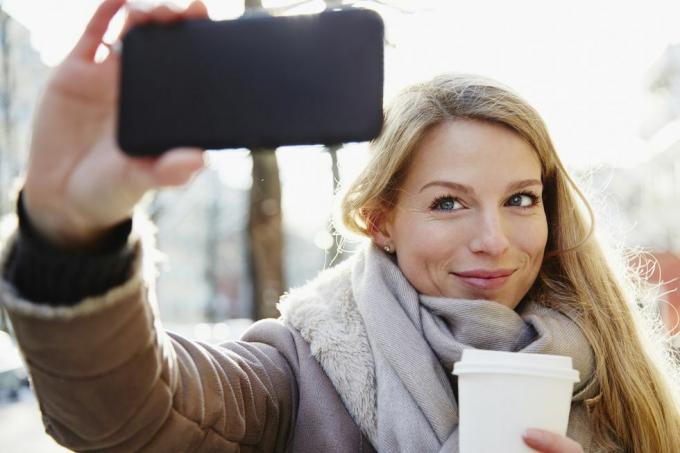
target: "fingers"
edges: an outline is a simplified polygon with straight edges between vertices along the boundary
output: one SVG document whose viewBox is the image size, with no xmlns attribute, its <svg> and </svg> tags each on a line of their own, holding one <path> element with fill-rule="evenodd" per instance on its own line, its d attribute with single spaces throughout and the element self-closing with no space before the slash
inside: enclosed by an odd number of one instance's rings
<svg viewBox="0 0 680 453">
<path fill-rule="evenodd" d="M 99 47 L 113 17 L 127 2 L 127 0 L 104 0 L 99 6 L 90 20 L 86 28 L 70 55 L 88 61 L 93 61 Z M 130 28 L 150 22 L 165 23 L 171 23 L 179 20 L 208 18 L 208 13 L 204 3 L 198 0 L 193 2 L 184 10 L 175 9 L 166 5 L 162 5 L 149 10 L 145 10 L 132 6 L 128 6 L 128 16 L 119 38 L 125 35 Z"/>
<path fill-rule="evenodd" d="M 523 436 L 525 443 L 530 447 L 542 453 L 583 453 L 582 447 L 575 441 L 564 436 L 547 431 L 538 429 L 528 429 Z"/>
<path fill-rule="evenodd" d="M 132 27 L 139 26 L 150 22 L 165 24 L 173 23 L 180 20 L 199 19 L 204 19 L 208 18 L 208 12 L 205 4 L 201 1 L 194 1 L 185 10 L 177 9 L 167 5 L 163 5 L 150 9 L 143 9 L 130 5 L 128 7 L 128 17 L 118 39 L 120 40 Z"/>
<path fill-rule="evenodd" d="M 185 11 L 186 17 L 196 19 L 204 19 L 208 18 L 208 11 L 205 5 L 202 1 L 198 0 L 194 0 L 187 8 Z"/>
<path fill-rule="evenodd" d="M 105 0 L 99 6 L 89 22 L 84 32 L 74 48 L 71 52 L 72 56 L 90 61 L 94 59 L 95 55 L 105 33 L 108 28 L 110 21 L 126 2 L 126 0 Z"/>
<path fill-rule="evenodd" d="M 170 23 L 181 18 L 181 11 L 167 5 L 161 5 L 149 10 L 130 9 L 132 20 L 131 25 L 139 25 L 147 22 L 166 23 Z"/>
<path fill-rule="evenodd" d="M 176 186 L 185 184 L 200 170 L 204 167 L 205 163 L 203 151 L 199 149 L 191 148 L 178 148 L 164 153 L 155 164 L 153 169 L 154 179 L 158 186 Z"/>
<path fill-rule="evenodd" d="M 205 166 L 203 150 L 194 148 L 176 148 L 156 157 L 136 158 L 130 159 L 127 178 L 130 184 L 138 190 L 143 191 L 164 187 L 184 185 L 199 171 Z"/>
</svg>

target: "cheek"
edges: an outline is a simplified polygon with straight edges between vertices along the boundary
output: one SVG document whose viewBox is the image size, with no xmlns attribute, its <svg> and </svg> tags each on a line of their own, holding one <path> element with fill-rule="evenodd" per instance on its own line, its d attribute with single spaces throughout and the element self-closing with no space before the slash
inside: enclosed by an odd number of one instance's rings
<svg viewBox="0 0 680 453">
<path fill-rule="evenodd" d="M 411 218 L 408 222 L 402 222 L 399 226 L 396 237 L 395 245 L 400 252 L 400 260 L 403 255 L 408 255 L 408 259 L 415 259 L 421 262 L 426 261 L 437 261 L 451 256 L 452 252 L 460 247 L 460 236 L 453 226 L 451 222 L 443 222 L 433 221 L 429 219 L 415 219 Z"/>
<path fill-rule="evenodd" d="M 451 262 L 456 260 L 456 253 L 461 250 L 460 243 L 456 242 L 457 237 L 455 229 L 451 227 L 451 223 L 433 221 L 429 219 L 417 219 L 411 218 L 409 222 L 402 223 L 400 228 L 395 230 L 397 233 L 395 243 L 398 265 L 406 278 L 418 292 L 435 296 L 443 294 L 439 289 L 441 284 L 442 271 L 450 268 Z"/>
<path fill-rule="evenodd" d="M 520 250 L 528 255 L 532 260 L 536 260 L 540 263 L 544 253 L 545 247 L 547 243 L 548 229 L 545 215 L 524 224 L 520 227 L 516 229 L 515 240 L 515 244 Z"/>
<path fill-rule="evenodd" d="M 433 285 L 443 269 L 448 269 L 452 262 L 464 247 L 461 247 L 461 236 L 455 222 L 434 220 L 427 216 L 410 216 L 395 219 L 395 245 L 397 252 L 398 265 L 412 285 L 422 292 L 430 294 L 437 294 Z"/>
</svg>

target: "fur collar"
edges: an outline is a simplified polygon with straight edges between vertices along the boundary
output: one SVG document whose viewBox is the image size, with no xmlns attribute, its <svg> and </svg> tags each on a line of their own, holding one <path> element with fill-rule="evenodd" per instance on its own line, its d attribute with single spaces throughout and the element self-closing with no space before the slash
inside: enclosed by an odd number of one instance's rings
<svg viewBox="0 0 680 453">
<path fill-rule="evenodd" d="M 361 430 L 370 439 L 375 439 L 377 431 L 377 404 L 374 361 L 363 321 L 352 295 L 351 272 L 353 259 L 350 259 L 320 273 L 315 279 L 301 287 L 292 290 L 282 298 L 278 306 L 283 322 L 297 330 L 309 345 L 312 353 L 334 385 L 350 414 Z"/>
</svg>

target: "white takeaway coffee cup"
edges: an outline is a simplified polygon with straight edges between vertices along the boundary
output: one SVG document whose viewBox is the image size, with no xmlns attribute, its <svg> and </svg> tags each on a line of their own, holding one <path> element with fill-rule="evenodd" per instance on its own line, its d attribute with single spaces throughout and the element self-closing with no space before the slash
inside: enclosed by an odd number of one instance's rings
<svg viewBox="0 0 680 453">
<path fill-rule="evenodd" d="M 463 351 L 462 359 L 454 365 L 453 374 L 458 375 L 459 431 L 459 448 L 461 453 L 526 453 L 535 451 L 524 443 L 522 435 L 527 428 L 538 428 L 565 435 L 567 429 L 573 385 L 579 381 L 579 372 L 573 369 L 571 357 L 552 355 L 493 351 L 468 349 Z"/>
</svg>

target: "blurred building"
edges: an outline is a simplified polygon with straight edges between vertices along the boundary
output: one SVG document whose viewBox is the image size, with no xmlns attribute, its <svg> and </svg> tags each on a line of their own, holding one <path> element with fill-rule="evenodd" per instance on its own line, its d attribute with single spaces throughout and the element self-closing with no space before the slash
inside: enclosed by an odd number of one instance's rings
<svg viewBox="0 0 680 453">
<path fill-rule="evenodd" d="M 651 109 L 642 131 L 643 135 L 649 141 L 653 151 L 658 152 L 644 173 L 649 194 L 640 203 L 651 202 L 656 210 L 648 216 L 639 218 L 646 223 L 648 242 L 656 245 L 655 257 L 659 266 L 658 271 L 650 278 L 663 284 L 665 294 L 662 298 L 661 313 L 668 329 L 675 334 L 680 333 L 680 214 L 677 209 L 680 204 L 680 45 L 673 45 L 668 47 L 656 65 L 651 69 L 649 77 L 649 94 Z M 645 214 L 641 205 L 638 209 L 641 215 Z"/>
<path fill-rule="evenodd" d="M 48 74 L 48 69 L 41 61 L 38 53 L 31 47 L 29 31 L 6 13 L 0 6 L 0 216 L 14 209 L 12 205 L 17 177 L 23 172 L 27 159 L 30 131 L 34 108 Z M 0 329 L 6 329 L 4 312 L 0 309 Z"/>
<path fill-rule="evenodd" d="M 216 169 L 206 168 L 185 188 L 160 191 L 148 208 L 158 227 L 158 246 L 166 257 L 165 264 L 161 265 L 157 289 L 161 318 L 169 323 L 191 323 L 216 322 L 231 318 L 252 318 L 252 283 L 250 279 L 246 234 L 247 213 L 249 192 L 245 190 L 237 190 L 224 185 Z M 317 274 L 324 266 L 326 261 L 325 252 L 315 245 L 311 237 L 287 228 L 284 235 L 284 262 L 287 287 L 300 285 Z"/>
<path fill-rule="evenodd" d="M 648 107 L 641 130 L 641 135 L 649 143 L 650 159 L 633 169 L 601 168 L 589 176 L 596 192 L 607 192 L 605 219 L 621 238 L 629 245 L 636 247 L 640 246 L 651 252 L 657 262 L 657 268 L 647 276 L 652 283 L 662 283 L 660 311 L 668 328 L 674 333 L 680 333 L 680 255 L 680 137 L 680 44 L 669 47 L 654 67 L 650 70 L 649 79 Z"/>
<path fill-rule="evenodd" d="M 10 198 L 12 186 L 16 177 L 22 172 L 26 162 L 30 137 L 30 131 L 35 105 L 49 73 L 48 67 L 43 64 L 38 53 L 31 45 L 29 31 L 7 14 L 4 10 L 0 9 L 0 214 L 13 209 Z"/>
</svg>

